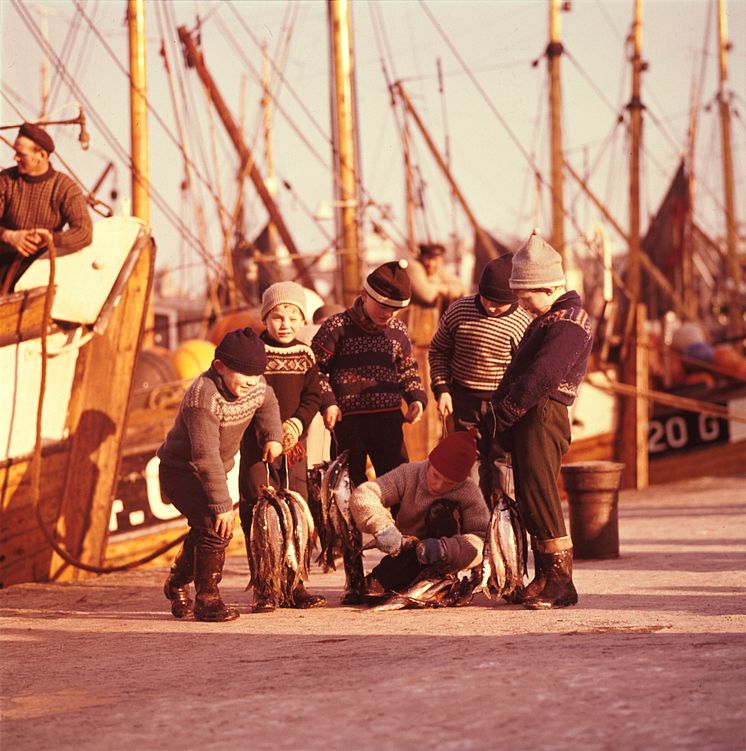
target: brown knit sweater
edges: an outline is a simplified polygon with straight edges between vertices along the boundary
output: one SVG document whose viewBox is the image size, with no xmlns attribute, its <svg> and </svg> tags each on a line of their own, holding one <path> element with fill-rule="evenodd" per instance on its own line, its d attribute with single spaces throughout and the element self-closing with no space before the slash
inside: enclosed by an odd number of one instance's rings
<svg viewBox="0 0 746 751">
<path fill-rule="evenodd" d="M 66 175 L 55 170 L 51 166 L 44 175 L 37 176 L 21 175 L 16 167 L 0 171 L 0 233 L 7 228 L 11 230 L 40 228 L 51 230 L 58 255 L 65 255 L 81 249 L 90 244 L 92 239 L 92 223 L 83 194 L 74 181 Z M 10 245 L 0 242 L 0 253 L 16 253 Z"/>
<path fill-rule="evenodd" d="M 354 519 L 360 531 L 374 535 L 394 523 L 389 508 L 397 503 L 401 504 L 397 517 L 396 525 L 402 534 L 412 535 L 422 539 L 425 535 L 425 522 L 428 509 L 437 500 L 444 498 L 457 502 L 462 518 L 462 534 L 440 539 L 445 555 L 444 560 L 447 570 L 455 572 L 476 566 L 481 562 L 484 541 L 489 521 L 489 512 L 478 486 L 469 478 L 445 495 L 434 496 L 427 489 L 426 477 L 429 461 L 425 460 L 402 465 L 372 481 L 363 483 L 354 490 L 350 498 L 350 508 Z"/>
</svg>

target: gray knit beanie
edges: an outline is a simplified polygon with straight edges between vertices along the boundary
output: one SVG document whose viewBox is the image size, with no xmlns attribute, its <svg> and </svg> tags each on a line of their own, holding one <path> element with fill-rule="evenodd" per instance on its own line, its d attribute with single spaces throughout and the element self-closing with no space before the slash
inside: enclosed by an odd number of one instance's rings
<svg viewBox="0 0 746 751">
<path fill-rule="evenodd" d="M 566 282 L 562 265 L 562 259 L 558 252 L 540 236 L 540 229 L 535 228 L 528 240 L 513 257 L 510 285 L 511 289 L 529 289 L 550 288 L 564 286 Z"/>
<path fill-rule="evenodd" d="M 266 319 L 271 310 L 278 305 L 283 304 L 292 304 L 299 308 L 305 322 L 306 319 L 306 296 L 303 287 L 296 283 L 291 281 L 285 281 L 271 284 L 262 295 L 261 316 L 262 322 Z"/>
</svg>

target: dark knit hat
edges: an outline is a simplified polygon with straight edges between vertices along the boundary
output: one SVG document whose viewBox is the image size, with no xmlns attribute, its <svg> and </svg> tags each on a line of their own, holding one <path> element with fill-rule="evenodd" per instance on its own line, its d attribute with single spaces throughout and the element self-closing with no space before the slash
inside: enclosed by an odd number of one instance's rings
<svg viewBox="0 0 746 751">
<path fill-rule="evenodd" d="M 225 364 L 228 368 L 246 375 L 263 375 L 267 366 L 267 357 L 264 343 L 250 327 L 232 331 L 225 335 L 215 350 L 215 357 Z"/>
<path fill-rule="evenodd" d="M 540 229 L 535 228 L 527 242 L 513 257 L 512 272 L 510 279 L 510 286 L 514 289 L 531 289 L 563 287 L 566 283 L 560 254 L 540 236 Z"/>
<path fill-rule="evenodd" d="M 428 456 L 431 465 L 439 472 L 453 482 L 462 482 L 468 477 L 477 458 L 475 432 L 473 428 L 468 431 L 461 431 L 453 432 L 439 442 Z"/>
<path fill-rule="evenodd" d="M 500 304 L 509 304 L 515 302 L 515 296 L 510 287 L 510 281 L 513 259 L 512 254 L 505 254 L 487 263 L 482 272 L 479 283 L 479 294 L 491 301 Z"/>
<path fill-rule="evenodd" d="M 55 149 L 55 145 L 53 140 L 46 131 L 39 126 L 25 121 L 19 128 L 18 137 L 25 137 L 32 141 L 49 154 L 53 153 Z"/>
<path fill-rule="evenodd" d="M 401 260 L 388 262 L 380 266 L 368 275 L 363 285 L 363 289 L 377 302 L 386 306 L 399 309 L 404 308 L 409 304 L 411 296 L 411 283 L 407 272 L 408 262 L 402 258 Z"/>
<path fill-rule="evenodd" d="M 419 254 L 420 258 L 435 257 L 443 256 L 445 253 L 445 248 L 442 244 L 436 243 L 430 244 L 419 244 Z"/>
<path fill-rule="evenodd" d="M 302 286 L 295 282 L 289 281 L 282 281 L 270 285 L 264 292 L 262 297 L 261 314 L 261 318 L 264 322 L 272 309 L 278 305 L 283 304 L 291 304 L 296 306 L 300 311 L 305 322 L 306 318 L 306 297 L 305 292 Z"/>
</svg>

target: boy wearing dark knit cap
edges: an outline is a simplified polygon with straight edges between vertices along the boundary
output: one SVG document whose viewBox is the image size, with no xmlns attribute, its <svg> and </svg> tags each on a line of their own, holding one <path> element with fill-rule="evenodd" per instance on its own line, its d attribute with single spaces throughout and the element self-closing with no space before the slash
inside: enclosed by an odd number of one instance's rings
<svg viewBox="0 0 746 751">
<path fill-rule="evenodd" d="M 360 295 L 350 308 L 327 319 L 313 338 L 312 345 L 321 376 L 322 396 L 322 414 L 326 428 L 334 434 L 333 457 L 348 449 L 350 479 L 356 486 L 365 480 L 366 456 L 370 459 L 378 476 L 408 461 L 402 426 L 404 420 L 413 424 L 420 420 L 427 401 L 406 326 L 395 317 L 410 303 L 411 287 L 405 259 L 382 264 L 367 276 Z M 407 404 L 406 415 L 402 415 L 401 406 L 402 398 Z"/>
<path fill-rule="evenodd" d="M 373 481 L 363 483 L 354 490 L 350 498 L 350 510 L 359 529 L 374 536 L 377 545 L 386 555 L 366 578 L 366 596 L 381 596 L 401 590 L 411 584 L 425 566 L 435 566 L 444 573 L 453 573 L 479 565 L 482 559 L 483 546 L 489 520 L 489 514 L 479 489 L 470 476 L 476 457 L 475 431 L 451 433 L 430 452 L 428 460 L 404 464 Z M 400 506 L 395 522 L 391 512 L 394 506 Z M 417 538 L 416 544 L 406 545 L 406 538 Z"/>
<path fill-rule="evenodd" d="M 250 328 L 229 332 L 216 348 L 212 366 L 197 378 L 184 395 L 173 426 L 157 453 L 160 460 L 159 475 L 161 492 L 186 518 L 190 529 L 165 582 L 164 591 L 175 617 L 205 621 L 228 621 L 238 617 L 238 611 L 224 604 L 219 592 L 226 549 L 232 537 L 234 519 L 233 506 L 227 483 L 227 473 L 232 467 L 244 432 L 250 424 L 258 437 L 265 461 L 274 461 L 282 451 L 282 427 L 276 398 L 263 376 L 268 362 L 264 344 Z M 189 585 L 194 580 L 196 591 L 194 607 L 189 594 Z"/>
<path fill-rule="evenodd" d="M 276 488 L 286 487 L 307 499 L 307 467 L 305 447 L 305 436 L 311 422 L 319 410 L 321 394 L 318 370 L 310 347 L 297 340 L 296 335 L 305 322 L 306 299 L 304 289 L 294 281 L 284 281 L 270 285 L 262 296 L 261 317 L 266 327 L 259 337 L 264 344 L 267 356 L 264 377 L 277 398 L 282 424 L 282 456 L 266 465 L 263 455 L 264 451 L 259 436 L 250 428 L 243 436 L 239 469 L 239 514 L 247 546 L 247 557 L 252 568 L 252 558 L 249 548 L 253 511 L 260 494 L 262 485 L 268 484 Z M 274 611 L 275 604 L 267 594 L 266 583 L 258 579 L 258 572 L 251 570 L 251 577 L 254 593 L 253 613 Z M 309 594 L 301 581 L 292 593 L 292 608 L 308 608 L 325 604 L 325 597 Z"/>
<path fill-rule="evenodd" d="M 562 457 L 568 450 L 571 438 L 568 408 L 573 402 L 585 374 L 592 345 L 591 322 L 576 291 L 566 291 L 561 257 L 542 237 L 536 228 L 527 242 L 514 256 L 510 284 L 522 307 L 536 316 L 529 327 L 493 399 L 495 432 L 499 440 L 512 448 L 517 498 L 524 524 L 531 535 L 536 575 L 522 595 L 523 604 L 530 609 L 556 608 L 575 604 L 578 598 L 572 579 L 572 540 L 567 534 L 557 486 Z M 492 429 L 487 419 L 486 430 Z"/>
<path fill-rule="evenodd" d="M 477 294 L 462 298 L 453 303 L 443 315 L 430 345 L 428 354 L 432 390 L 435 396 L 439 413 L 444 418 L 452 414 L 456 431 L 464 431 L 479 425 L 530 322 L 533 317 L 519 306 L 509 284 L 512 267 L 512 256 L 508 254 L 490 261 L 483 270 Z M 479 484 L 490 509 L 499 501 L 499 494 L 514 498 L 510 456 L 491 435 L 480 435 L 478 442 L 478 472 Z"/>
</svg>

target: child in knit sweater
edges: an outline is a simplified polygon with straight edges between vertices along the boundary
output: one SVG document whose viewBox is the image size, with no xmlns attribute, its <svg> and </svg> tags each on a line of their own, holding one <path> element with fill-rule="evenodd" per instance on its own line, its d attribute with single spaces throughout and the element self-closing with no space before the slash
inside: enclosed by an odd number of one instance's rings
<svg viewBox="0 0 746 751">
<path fill-rule="evenodd" d="M 512 266 L 512 255 L 505 255 L 488 262 L 480 278 L 478 293 L 456 300 L 444 313 L 430 345 L 428 355 L 431 377 L 431 387 L 437 401 L 438 411 L 443 418 L 453 414 L 455 430 L 462 431 L 478 426 L 490 406 L 490 402 L 532 318 L 530 314 L 519 306 L 509 284 Z M 480 435 L 477 445 L 479 485 L 490 508 L 496 505 L 499 493 L 511 499 L 515 496 L 510 456 L 492 436 Z"/>
<path fill-rule="evenodd" d="M 242 437 L 249 426 L 256 437 L 265 461 L 271 461 L 282 453 L 282 430 L 277 400 L 263 377 L 267 361 L 264 345 L 250 328 L 229 332 L 217 347 L 212 365 L 186 391 L 173 426 L 157 453 L 160 460 L 159 476 L 162 495 L 186 517 L 190 529 L 165 582 L 164 591 L 175 617 L 205 621 L 227 621 L 238 617 L 238 610 L 224 605 L 218 590 L 222 575 L 226 549 L 232 537 L 234 519 L 233 504 L 229 494 L 226 475 L 233 465 Z M 194 580 L 196 589 L 196 602 L 193 609 L 188 586 Z"/>
<path fill-rule="evenodd" d="M 576 292 L 566 290 L 561 256 L 534 230 L 528 241 L 514 256 L 510 284 L 523 308 L 535 315 L 493 399 L 494 435 L 512 451 L 517 498 L 526 529 L 531 534 L 536 576 L 523 593 L 523 604 L 530 609 L 556 608 L 575 604 L 578 598 L 572 579 L 572 540 L 567 534 L 557 484 L 562 458 L 568 450 L 571 438 L 568 410 L 584 377 L 592 345 L 591 322 Z M 484 427 L 492 434 L 491 426 Z"/>
<path fill-rule="evenodd" d="M 437 565 L 445 573 L 473 568 L 481 563 L 484 541 L 489 520 L 489 513 L 477 485 L 469 476 L 476 458 L 475 431 L 451 433 L 430 452 L 428 460 L 403 464 L 373 481 L 363 483 L 354 490 L 350 498 L 350 510 L 359 529 L 374 536 L 378 548 L 387 554 L 366 578 L 366 595 L 376 597 L 399 591 L 411 584 L 425 566 Z M 444 525 L 435 522 L 432 512 L 444 502 L 455 507 L 459 523 L 446 532 Z M 419 539 L 415 546 L 403 547 L 404 535 Z M 400 506 L 395 522 L 390 510 L 393 506 Z"/>
<path fill-rule="evenodd" d="M 276 488 L 286 487 L 307 498 L 307 469 L 305 438 L 308 428 L 319 409 L 321 395 L 318 371 L 311 348 L 296 339 L 296 334 L 305 322 L 305 292 L 301 286 L 291 281 L 273 283 L 262 296 L 261 316 L 266 327 L 260 336 L 267 353 L 267 364 L 264 376 L 277 397 L 282 423 L 283 456 L 265 465 L 261 446 L 254 431 L 247 431 L 241 443 L 241 456 L 239 468 L 240 518 L 247 546 L 247 555 L 251 567 L 252 559 L 249 549 L 253 512 L 262 485 L 269 484 Z M 252 570 L 251 574 L 254 593 L 253 613 L 270 612 L 276 607 L 265 590 L 264 582 L 257 580 L 257 573 Z M 325 597 L 309 594 L 301 581 L 293 592 L 292 607 L 307 608 L 325 605 Z"/>
<path fill-rule="evenodd" d="M 322 414 L 326 428 L 335 435 L 331 453 L 335 457 L 344 450 L 349 450 L 349 470 L 352 483 L 357 485 L 365 481 L 366 457 L 370 458 L 377 475 L 382 475 L 408 460 L 402 429 L 403 421 L 414 423 L 420 420 L 427 401 L 406 326 L 395 317 L 409 304 L 412 293 L 405 260 L 383 264 L 367 276 L 360 295 L 350 308 L 327 319 L 313 338 L 312 345 L 321 376 L 322 396 Z M 401 411 L 402 398 L 407 402 L 406 416 Z"/>
</svg>

